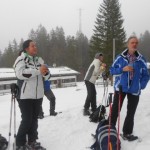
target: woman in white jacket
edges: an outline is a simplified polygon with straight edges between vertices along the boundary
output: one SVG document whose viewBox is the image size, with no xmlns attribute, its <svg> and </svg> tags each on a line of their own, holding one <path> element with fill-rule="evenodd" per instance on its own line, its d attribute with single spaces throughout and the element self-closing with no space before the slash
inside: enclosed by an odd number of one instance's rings
<svg viewBox="0 0 150 150">
<path fill-rule="evenodd" d="M 89 108 L 91 104 L 92 113 L 93 112 L 95 111 L 97 107 L 96 102 L 96 94 L 95 83 L 97 78 L 102 72 L 106 66 L 107 65 L 103 63 L 103 54 L 101 53 L 97 53 L 95 56 L 94 60 L 93 61 L 90 65 L 88 69 L 84 79 L 87 90 L 87 97 L 85 102 L 84 107 L 83 115 L 90 115 L 90 113 Z"/>
<path fill-rule="evenodd" d="M 28 149 L 32 148 L 38 150 L 38 149 L 42 150 L 42 147 L 44 149 L 37 141 L 36 143 L 36 139 L 38 139 L 38 134 L 37 130 L 38 126 L 38 116 L 40 108 L 44 94 L 43 82 L 43 78 L 49 79 L 50 77 L 50 73 L 44 62 L 41 58 L 36 56 L 37 54 L 37 49 L 35 44 L 32 40 L 28 40 L 23 43 L 23 49 L 20 55 L 16 60 L 14 64 L 14 68 L 16 75 L 17 79 L 17 84 L 19 88 L 19 91 L 17 99 L 20 107 L 22 120 L 16 137 L 16 150 Z M 27 135 L 27 140 L 26 138 Z"/>
</svg>

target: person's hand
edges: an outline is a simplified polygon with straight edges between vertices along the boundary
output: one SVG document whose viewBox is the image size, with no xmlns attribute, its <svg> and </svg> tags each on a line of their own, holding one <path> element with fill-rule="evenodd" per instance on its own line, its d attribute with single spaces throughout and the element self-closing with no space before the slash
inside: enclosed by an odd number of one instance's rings
<svg viewBox="0 0 150 150">
<path fill-rule="evenodd" d="M 102 71 L 105 71 L 106 69 L 106 64 L 104 63 L 102 63 L 100 67 L 101 72 Z"/>
<path fill-rule="evenodd" d="M 40 70 L 41 74 L 44 75 L 47 73 L 48 73 L 48 69 L 46 65 L 41 65 Z"/>
<path fill-rule="evenodd" d="M 134 71 L 134 70 L 132 66 L 125 66 L 123 69 L 124 72 L 129 72 L 127 71 L 132 72 Z"/>
</svg>

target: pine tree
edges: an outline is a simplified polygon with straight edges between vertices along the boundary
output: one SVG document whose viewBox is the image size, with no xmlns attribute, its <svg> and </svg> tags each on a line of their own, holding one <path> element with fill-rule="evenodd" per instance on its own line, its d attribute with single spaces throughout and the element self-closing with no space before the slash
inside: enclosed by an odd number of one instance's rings
<svg viewBox="0 0 150 150">
<path fill-rule="evenodd" d="M 2 63 L 3 63 L 3 67 L 8 67 L 12 68 L 15 60 L 13 50 L 11 43 L 10 42 L 7 49 L 6 47 L 3 54 Z"/>
<path fill-rule="evenodd" d="M 115 39 L 115 51 L 116 55 L 122 51 L 123 50 L 126 37 L 126 34 L 123 27 L 123 21 L 122 16 L 120 11 L 120 7 L 121 7 L 118 1 L 119 0 L 103 0 L 103 3 L 100 5 L 99 10 L 95 23 L 95 27 L 93 35 L 91 38 L 90 42 L 91 52 L 90 52 L 92 57 L 94 56 L 96 52 L 100 52 L 104 53 L 105 58 L 105 62 L 109 65 L 112 63 L 113 59 L 113 39 Z"/>
<path fill-rule="evenodd" d="M 77 52 L 76 39 L 75 40 L 74 36 L 67 36 L 66 39 L 66 59 L 65 63 L 67 63 L 65 65 L 73 69 L 78 70 L 78 56 Z"/>
<path fill-rule="evenodd" d="M 36 42 L 36 44 L 38 51 L 38 55 L 40 56 L 45 60 L 47 58 L 48 48 L 49 41 L 48 40 L 48 35 L 47 31 L 45 27 L 41 25 L 39 25 L 37 30 L 35 31 L 37 32 L 33 32 L 32 35 L 33 36 L 35 37 L 31 37 L 34 39 L 32 40 Z"/>
<path fill-rule="evenodd" d="M 14 39 L 12 43 L 13 56 L 14 60 L 18 57 L 19 51 L 19 47 L 16 41 L 16 39 Z"/>
<path fill-rule="evenodd" d="M 78 68 L 77 70 L 81 73 L 80 76 L 83 80 L 84 77 L 86 72 L 88 67 L 89 67 L 89 45 L 87 37 L 82 33 L 81 32 L 77 32 L 76 37 L 76 42 L 77 54 L 77 58 L 76 58 L 77 60 Z"/>
<path fill-rule="evenodd" d="M 52 64 L 57 64 L 55 65 L 60 66 L 61 64 L 61 66 L 65 65 L 65 60 L 66 56 L 65 52 L 66 46 L 65 35 L 64 31 L 62 27 L 56 27 L 55 31 L 54 29 L 51 30 L 50 35 L 50 41 L 51 55 L 50 59 L 51 59 Z"/>
</svg>

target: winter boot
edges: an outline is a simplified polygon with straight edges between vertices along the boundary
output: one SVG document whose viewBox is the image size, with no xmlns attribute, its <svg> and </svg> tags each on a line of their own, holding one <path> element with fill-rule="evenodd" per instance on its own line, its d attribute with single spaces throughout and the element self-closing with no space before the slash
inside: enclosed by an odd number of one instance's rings
<svg viewBox="0 0 150 150">
<path fill-rule="evenodd" d="M 84 109 L 83 112 L 84 117 L 85 116 L 89 116 L 90 114 L 90 113 L 89 109 Z"/>
<path fill-rule="evenodd" d="M 56 116 L 58 113 L 54 111 L 50 111 L 50 116 Z"/>
<path fill-rule="evenodd" d="M 133 141 L 138 139 L 138 136 L 135 136 L 131 134 L 123 134 L 123 138 L 124 140 Z"/>
<path fill-rule="evenodd" d="M 46 150 L 46 148 L 42 147 L 40 143 L 35 141 L 36 142 L 33 142 L 29 143 L 29 144 L 32 149 L 33 150 Z"/>
</svg>

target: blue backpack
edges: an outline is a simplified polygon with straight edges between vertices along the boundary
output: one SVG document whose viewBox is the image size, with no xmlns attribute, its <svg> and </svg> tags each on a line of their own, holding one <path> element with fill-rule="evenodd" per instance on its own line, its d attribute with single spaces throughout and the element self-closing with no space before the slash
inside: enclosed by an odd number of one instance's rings
<svg viewBox="0 0 150 150">
<path fill-rule="evenodd" d="M 95 142 L 91 147 L 92 150 L 108 150 L 108 139 L 109 125 L 108 120 L 104 119 L 100 121 L 98 125 L 96 131 L 96 135 L 95 133 L 94 137 L 96 140 Z M 111 125 L 110 130 L 110 142 L 109 144 L 110 150 L 117 150 L 117 131 L 115 126 L 113 125 Z M 119 142 L 119 150 L 120 150 L 120 140 Z"/>
</svg>

